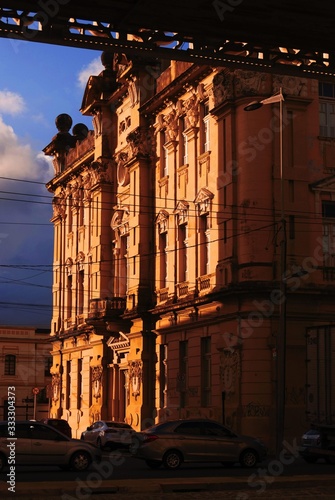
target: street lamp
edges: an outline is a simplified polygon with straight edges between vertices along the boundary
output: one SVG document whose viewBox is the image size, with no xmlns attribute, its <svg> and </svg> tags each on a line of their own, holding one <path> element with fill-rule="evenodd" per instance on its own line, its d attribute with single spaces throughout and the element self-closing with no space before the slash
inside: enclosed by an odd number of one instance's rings
<svg viewBox="0 0 335 500">
<path fill-rule="evenodd" d="M 283 105 L 284 97 L 282 93 L 282 87 L 279 92 L 270 97 L 260 101 L 253 101 L 244 108 L 245 111 L 253 111 L 267 104 L 279 103 L 280 109 L 279 117 L 280 123 L 279 122 L 280 175 L 281 203 L 281 219 L 282 237 L 280 245 L 281 253 L 280 251 L 281 261 L 280 266 L 281 270 L 280 289 L 280 311 L 279 309 L 280 321 L 279 334 L 277 337 L 277 422 L 276 445 L 276 452 L 278 457 L 281 451 L 284 438 L 285 414 L 285 397 L 286 375 L 286 283 L 284 279 L 286 268 L 287 242 L 285 213 L 284 206 L 284 190 L 283 167 Z"/>
</svg>

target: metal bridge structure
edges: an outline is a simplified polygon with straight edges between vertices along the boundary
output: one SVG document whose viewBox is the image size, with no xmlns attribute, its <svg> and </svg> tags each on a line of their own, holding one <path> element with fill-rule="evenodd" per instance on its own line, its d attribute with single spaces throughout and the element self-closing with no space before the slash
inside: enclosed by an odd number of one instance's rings
<svg viewBox="0 0 335 500">
<path fill-rule="evenodd" d="M 180 60 L 213 66 L 225 66 L 319 78 L 324 76 L 332 79 L 335 75 L 335 8 L 333 0 L 325 0 L 317 2 L 308 2 L 300 0 L 130 0 L 0 0 L 0 37 L 103 51 L 107 50 L 145 58 Z"/>
</svg>

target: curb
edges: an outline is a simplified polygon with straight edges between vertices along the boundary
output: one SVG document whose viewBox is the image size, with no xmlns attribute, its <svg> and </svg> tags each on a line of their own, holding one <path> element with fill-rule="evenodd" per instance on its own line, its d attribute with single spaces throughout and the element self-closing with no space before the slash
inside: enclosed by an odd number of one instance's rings
<svg viewBox="0 0 335 500">
<path fill-rule="evenodd" d="M 169 480 L 152 479 L 148 480 L 141 479 L 137 480 L 105 480 L 103 485 L 95 487 L 82 481 L 80 485 L 75 486 L 72 482 L 65 482 L 61 485 L 57 482 L 25 483 L 17 483 L 14 496 L 25 500 L 44 499 L 62 498 L 67 499 L 88 498 L 96 496 L 102 499 L 104 494 L 113 498 L 114 495 L 130 495 L 136 498 L 140 495 L 154 495 L 161 494 L 192 493 L 245 490 L 251 488 L 248 478 L 212 478 L 179 479 L 173 478 Z M 335 475 L 329 474 L 320 476 L 307 476 L 273 477 L 271 484 L 271 489 L 302 488 L 308 488 L 314 485 L 321 486 L 335 486 Z M 13 499 L 13 493 L 8 491 L 6 483 L 1 483 L 0 488 L 0 495 L 2 500 Z M 256 493 L 255 487 L 251 490 Z"/>
</svg>

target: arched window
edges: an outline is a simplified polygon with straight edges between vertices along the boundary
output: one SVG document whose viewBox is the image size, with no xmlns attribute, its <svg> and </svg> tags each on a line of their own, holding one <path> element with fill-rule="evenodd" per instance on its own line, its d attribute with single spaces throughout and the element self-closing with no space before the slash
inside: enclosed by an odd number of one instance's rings
<svg viewBox="0 0 335 500">
<path fill-rule="evenodd" d="M 7 375 L 15 375 L 16 369 L 16 356 L 11 354 L 7 354 L 9 355 L 5 355 L 5 363 L 4 374 Z"/>
</svg>

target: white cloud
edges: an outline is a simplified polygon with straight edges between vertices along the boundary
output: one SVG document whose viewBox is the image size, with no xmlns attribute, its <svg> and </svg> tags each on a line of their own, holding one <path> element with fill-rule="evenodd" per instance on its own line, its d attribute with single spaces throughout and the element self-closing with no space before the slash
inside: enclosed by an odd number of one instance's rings
<svg viewBox="0 0 335 500">
<path fill-rule="evenodd" d="M 78 83 L 81 88 L 85 88 L 88 80 L 91 75 L 98 75 L 104 68 L 101 62 L 101 61 L 100 57 L 97 57 L 97 58 L 91 61 L 87 66 L 82 69 L 78 75 Z"/>
<path fill-rule="evenodd" d="M 12 115 L 17 115 L 24 111 L 26 108 L 25 102 L 21 95 L 18 94 L 5 89 L 6 90 L 0 90 L 0 113 Z"/>
<path fill-rule="evenodd" d="M 7 125 L 0 115 L 0 155 L 1 159 L 0 166 L 0 177 L 13 178 L 45 181 L 50 180 L 53 174 L 50 165 L 50 161 L 41 153 L 34 152 L 29 144 L 25 144 L 21 142 L 11 126 Z"/>
</svg>

